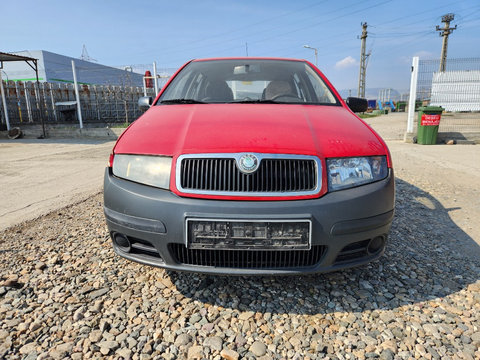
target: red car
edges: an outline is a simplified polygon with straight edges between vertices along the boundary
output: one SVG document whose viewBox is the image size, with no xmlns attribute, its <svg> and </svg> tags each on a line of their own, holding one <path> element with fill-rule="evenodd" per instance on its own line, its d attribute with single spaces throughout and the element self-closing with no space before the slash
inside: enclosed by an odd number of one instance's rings
<svg viewBox="0 0 480 360">
<path fill-rule="evenodd" d="M 189 62 L 174 75 L 156 98 L 141 98 L 138 103 L 151 107 L 122 134 L 115 145 L 105 174 L 104 193 L 104 209 L 115 252 L 125 258 L 145 264 L 176 270 L 223 274 L 291 274 L 323 272 L 364 264 L 379 257 L 384 251 L 394 212 L 394 178 L 391 158 L 386 144 L 369 126 L 355 115 L 354 111 L 366 111 L 366 99 L 350 98 L 344 102 L 325 76 L 309 62 L 301 60 L 260 58 L 197 59 Z"/>
</svg>

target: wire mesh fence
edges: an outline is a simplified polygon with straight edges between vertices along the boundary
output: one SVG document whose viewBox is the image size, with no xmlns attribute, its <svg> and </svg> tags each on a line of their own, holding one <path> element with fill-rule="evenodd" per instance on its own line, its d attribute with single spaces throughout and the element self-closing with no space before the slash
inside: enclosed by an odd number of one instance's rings
<svg viewBox="0 0 480 360">
<path fill-rule="evenodd" d="M 37 87 L 37 82 L 3 81 L 9 120 L 11 126 L 17 126 L 29 124 L 35 125 L 40 124 L 42 119 L 47 124 L 78 124 L 78 118 L 74 86 L 70 83 L 56 83 L 40 82 Z M 129 123 L 135 120 L 143 113 L 138 106 L 138 98 L 144 95 L 145 89 L 141 87 L 131 87 L 107 85 L 79 85 L 79 94 L 83 124 L 110 125 L 121 123 Z M 146 88 L 147 96 L 155 96 L 154 89 Z M 2 105 L 0 112 L 2 124 L 5 124 L 4 110 Z"/>
<path fill-rule="evenodd" d="M 420 60 L 419 64 L 416 101 L 421 105 L 442 106 L 445 110 L 439 128 L 439 132 L 480 132 L 480 58 L 463 58 L 459 59 L 447 59 L 445 72 L 439 71 L 440 67 L 440 60 Z"/>
</svg>

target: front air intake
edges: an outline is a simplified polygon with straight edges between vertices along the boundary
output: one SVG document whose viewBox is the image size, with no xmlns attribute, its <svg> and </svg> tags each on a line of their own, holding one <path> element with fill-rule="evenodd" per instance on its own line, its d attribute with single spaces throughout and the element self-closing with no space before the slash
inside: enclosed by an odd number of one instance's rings
<svg viewBox="0 0 480 360">
<path fill-rule="evenodd" d="M 312 246 L 310 251 L 298 250 L 283 251 L 273 250 L 256 251 L 242 250 L 210 250 L 188 249 L 182 244 L 169 244 L 170 251 L 176 262 L 187 265 L 245 269 L 279 269 L 290 268 L 311 267 L 315 265 L 320 261 L 326 250 L 326 246 Z"/>
</svg>

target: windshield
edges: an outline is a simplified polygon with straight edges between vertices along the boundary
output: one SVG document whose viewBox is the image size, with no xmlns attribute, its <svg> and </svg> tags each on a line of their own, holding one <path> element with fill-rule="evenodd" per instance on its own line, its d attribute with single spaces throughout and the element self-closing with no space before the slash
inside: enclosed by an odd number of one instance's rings
<svg viewBox="0 0 480 360">
<path fill-rule="evenodd" d="M 307 63 L 300 61 L 241 59 L 237 60 L 192 61 L 171 82 L 156 105 L 207 103 L 277 103 L 335 105 L 340 105 L 339 101 L 321 78 Z"/>
</svg>

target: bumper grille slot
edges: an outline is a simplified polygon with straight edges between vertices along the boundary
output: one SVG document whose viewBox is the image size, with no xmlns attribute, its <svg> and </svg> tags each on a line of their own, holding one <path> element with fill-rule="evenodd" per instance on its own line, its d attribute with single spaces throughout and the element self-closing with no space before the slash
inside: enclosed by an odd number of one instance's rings
<svg viewBox="0 0 480 360">
<path fill-rule="evenodd" d="M 186 158 L 182 159 L 179 171 L 180 186 L 184 190 L 194 190 L 202 192 L 246 193 L 293 193 L 314 191 L 317 187 L 318 179 L 316 161 L 312 159 L 293 158 L 283 159 L 263 158 L 260 162 L 258 170 L 250 174 L 243 173 L 238 169 L 235 158 Z"/>
<path fill-rule="evenodd" d="M 214 250 L 188 249 L 182 244 L 169 244 L 169 249 L 173 257 L 178 263 L 187 265 L 217 267 L 226 268 L 251 269 L 277 269 L 288 268 L 311 267 L 315 265 L 320 261 L 326 250 L 326 246 L 312 246 L 310 251 L 294 250 L 285 251 L 271 250 L 254 251 L 244 250 Z"/>
<path fill-rule="evenodd" d="M 161 258 L 160 254 L 158 252 L 154 246 L 150 243 L 146 241 L 132 237 L 128 237 L 131 243 L 131 249 L 130 253 L 140 255 L 145 255 L 152 256 L 156 258 Z"/>
<path fill-rule="evenodd" d="M 370 239 L 350 244 L 343 248 L 337 257 L 334 263 L 339 263 L 351 261 L 362 258 L 368 256 L 368 252 L 367 250 Z"/>
</svg>

